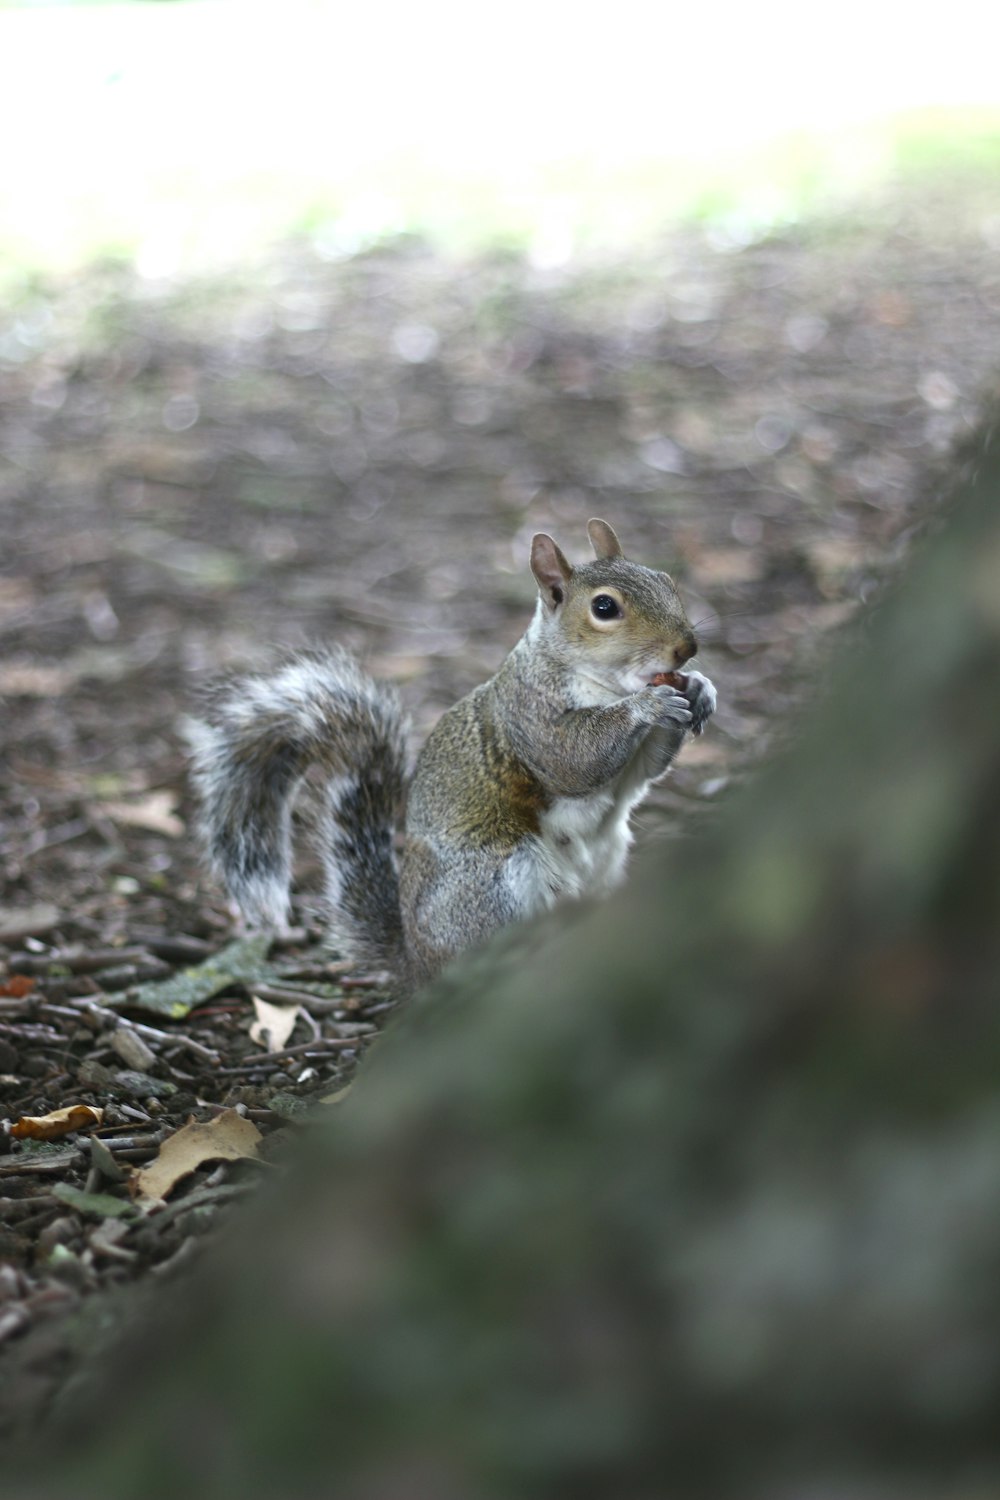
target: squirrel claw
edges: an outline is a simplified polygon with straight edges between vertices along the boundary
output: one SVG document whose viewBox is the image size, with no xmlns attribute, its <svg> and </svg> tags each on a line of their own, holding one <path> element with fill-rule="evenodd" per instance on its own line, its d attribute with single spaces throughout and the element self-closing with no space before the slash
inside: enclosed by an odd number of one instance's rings
<svg viewBox="0 0 1000 1500">
<path fill-rule="evenodd" d="M 692 716 L 691 731 L 694 736 L 700 736 L 708 720 L 715 711 L 717 700 L 716 689 L 710 680 L 699 672 L 693 671 L 687 674 L 688 682 L 686 693 Z"/>
</svg>

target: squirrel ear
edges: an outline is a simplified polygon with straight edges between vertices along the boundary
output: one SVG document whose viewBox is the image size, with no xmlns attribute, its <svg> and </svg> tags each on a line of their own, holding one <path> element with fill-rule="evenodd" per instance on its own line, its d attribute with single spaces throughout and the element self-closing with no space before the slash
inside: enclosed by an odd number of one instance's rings
<svg viewBox="0 0 1000 1500">
<path fill-rule="evenodd" d="M 530 561 L 531 568 L 543 599 L 550 609 L 554 609 L 563 601 L 567 585 L 573 574 L 573 569 L 552 538 L 542 532 L 532 538 Z"/>
<path fill-rule="evenodd" d="M 600 559 L 608 559 L 623 556 L 622 549 L 617 537 L 610 525 L 601 519 L 593 518 L 588 523 L 588 534 L 596 556 Z"/>
</svg>

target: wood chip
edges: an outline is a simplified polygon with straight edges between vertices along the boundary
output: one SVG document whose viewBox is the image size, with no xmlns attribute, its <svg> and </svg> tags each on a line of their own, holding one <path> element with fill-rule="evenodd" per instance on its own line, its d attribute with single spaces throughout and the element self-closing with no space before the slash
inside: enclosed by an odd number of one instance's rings
<svg viewBox="0 0 1000 1500">
<path fill-rule="evenodd" d="M 9 908 L 0 908 L 0 943 L 10 943 L 20 941 L 27 937 L 38 937 L 46 934 L 58 926 L 61 920 L 61 914 L 55 906 L 47 903 L 40 904 L 20 910 Z"/>
<path fill-rule="evenodd" d="M 35 1175 L 56 1175 L 64 1172 L 82 1155 L 78 1148 L 64 1151 L 37 1155 L 19 1154 L 0 1160 L 0 1176 Z"/>
<path fill-rule="evenodd" d="M 148 1072 L 156 1063 L 157 1059 L 155 1054 L 145 1041 L 130 1027 L 122 1025 L 111 1034 L 110 1045 L 116 1053 L 130 1068 L 142 1073 Z"/>
</svg>

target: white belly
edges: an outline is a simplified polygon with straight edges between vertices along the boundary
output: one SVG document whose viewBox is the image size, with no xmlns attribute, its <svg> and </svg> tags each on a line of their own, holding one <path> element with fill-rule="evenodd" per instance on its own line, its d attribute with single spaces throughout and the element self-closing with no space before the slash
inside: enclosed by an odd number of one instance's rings
<svg viewBox="0 0 1000 1500">
<path fill-rule="evenodd" d="M 539 835 L 525 841 L 507 864 L 508 886 L 523 916 L 548 908 L 564 898 L 606 894 L 622 881 L 632 838 L 627 819 L 634 800 L 623 802 L 610 787 L 586 796 L 559 799 L 542 815 Z"/>
</svg>

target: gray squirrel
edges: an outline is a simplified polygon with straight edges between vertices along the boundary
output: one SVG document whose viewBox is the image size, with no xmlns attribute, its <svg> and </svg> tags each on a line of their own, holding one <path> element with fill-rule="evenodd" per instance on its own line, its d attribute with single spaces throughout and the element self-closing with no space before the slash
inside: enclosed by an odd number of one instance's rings
<svg viewBox="0 0 1000 1500">
<path fill-rule="evenodd" d="M 244 677 L 220 692 L 207 719 L 191 725 L 192 771 L 212 866 L 249 925 L 280 928 L 288 921 L 291 872 L 291 805 L 308 767 L 318 765 L 324 777 L 317 840 L 324 867 L 331 937 L 339 950 L 358 963 L 389 970 L 401 993 L 433 977 L 454 954 L 480 943 L 502 926 L 549 908 L 560 899 L 608 892 L 622 881 L 631 842 L 629 814 L 670 766 L 688 733 L 700 734 L 716 705 L 716 689 L 701 672 L 677 672 L 696 652 L 696 639 L 671 577 L 625 559 L 612 527 L 597 518 L 587 524 L 596 560 L 573 568 L 549 535 L 534 535 L 529 562 L 540 594 L 531 624 L 493 676 L 444 713 L 422 748 L 407 789 L 405 722 L 396 692 L 371 678 L 340 648 L 301 655 L 270 675 Z M 393 832 L 405 794 L 406 810 L 401 854 L 397 861 Z"/>
</svg>

